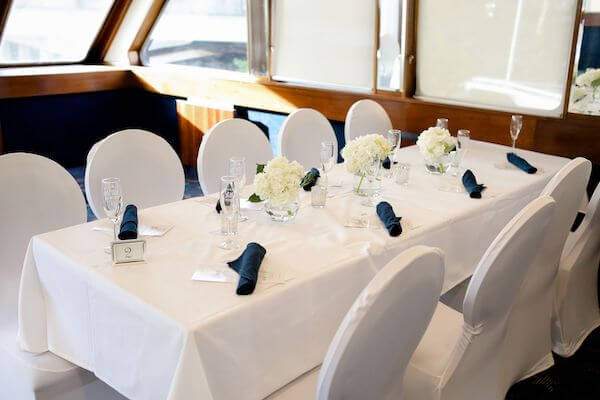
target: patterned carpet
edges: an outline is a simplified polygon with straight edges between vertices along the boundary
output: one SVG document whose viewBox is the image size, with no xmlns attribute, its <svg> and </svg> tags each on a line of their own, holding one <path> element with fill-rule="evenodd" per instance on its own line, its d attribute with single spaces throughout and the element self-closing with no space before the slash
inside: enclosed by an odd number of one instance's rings
<svg viewBox="0 0 600 400">
<path fill-rule="evenodd" d="M 575 355 L 567 359 L 555 355 L 555 365 L 551 368 L 516 384 L 509 391 L 505 400 L 596 400 L 600 399 L 600 327 L 589 336 Z M 196 169 L 185 167 L 185 193 L 184 198 L 202 196 L 202 192 L 198 183 Z M 85 195 L 84 184 L 85 167 L 68 169 L 77 181 Z M 96 219 L 88 206 L 88 222 Z"/>
</svg>

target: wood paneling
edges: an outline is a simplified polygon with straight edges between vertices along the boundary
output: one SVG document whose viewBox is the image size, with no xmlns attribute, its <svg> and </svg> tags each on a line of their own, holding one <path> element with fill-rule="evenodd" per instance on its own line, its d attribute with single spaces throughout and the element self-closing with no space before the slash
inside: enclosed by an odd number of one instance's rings
<svg viewBox="0 0 600 400">
<path fill-rule="evenodd" d="M 215 108 L 198 105 L 182 100 L 177 100 L 176 104 L 178 119 L 180 150 L 180 157 L 184 165 L 195 166 L 197 161 L 198 150 L 203 136 L 214 124 L 228 118 L 233 118 L 234 114 L 233 108 L 229 109 L 225 109 Z"/>
<path fill-rule="evenodd" d="M 133 77 L 128 69 L 109 67 L 72 65 L 74 66 L 11 68 L 0 68 L 0 99 L 9 98 L 51 95 L 88 92 L 110 90 L 131 87 L 138 87 L 137 80 Z"/>
<path fill-rule="evenodd" d="M 90 48 L 86 57 L 85 62 L 95 64 L 102 62 L 127 12 L 132 0 L 115 0 L 102 26 Z"/>
<path fill-rule="evenodd" d="M 4 30 L 6 21 L 12 4 L 12 0 L 6 0 L 2 2 L 0 2 L 0 40 L 2 39 L 2 35 Z"/>
<path fill-rule="evenodd" d="M 149 35 L 158 19 L 162 10 L 166 4 L 168 0 L 152 0 L 153 2 L 136 35 L 133 42 L 130 47 L 129 54 L 129 59 L 132 64 L 140 64 L 139 53 L 148 35 Z"/>
</svg>

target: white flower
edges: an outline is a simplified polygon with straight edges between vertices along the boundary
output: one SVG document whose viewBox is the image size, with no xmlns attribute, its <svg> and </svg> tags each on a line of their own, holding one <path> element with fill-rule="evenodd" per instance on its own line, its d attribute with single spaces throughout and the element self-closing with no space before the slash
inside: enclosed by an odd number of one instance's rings
<svg viewBox="0 0 600 400">
<path fill-rule="evenodd" d="M 426 159 L 431 160 L 439 159 L 442 156 L 448 153 L 451 149 L 455 147 L 455 142 L 449 131 L 446 129 L 438 127 L 431 127 L 421 133 L 417 141 L 417 145 L 421 153 Z"/>
<path fill-rule="evenodd" d="M 304 173 L 304 168 L 296 161 L 290 162 L 284 157 L 279 156 L 268 162 L 264 169 L 263 173 L 256 174 L 254 181 L 256 194 L 263 200 L 268 200 L 274 205 L 282 205 L 294 200 L 297 196 Z"/>
<path fill-rule="evenodd" d="M 388 140 L 378 134 L 371 134 L 358 137 L 346 144 L 341 153 L 344 159 L 346 168 L 348 172 L 358 175 L 364 175 L 367 168 L 375 161 L 377 157 L 382 161 L 391 153 L 392 147 Z"/>
<path fill-rule="evenodd" d="M 588 68 L 585 73 L 582 74 L 576 77 L 576 84 L 580 86 L 584 86 L 593 87 L 600 85 L 600 69 Z"/>
</svg>

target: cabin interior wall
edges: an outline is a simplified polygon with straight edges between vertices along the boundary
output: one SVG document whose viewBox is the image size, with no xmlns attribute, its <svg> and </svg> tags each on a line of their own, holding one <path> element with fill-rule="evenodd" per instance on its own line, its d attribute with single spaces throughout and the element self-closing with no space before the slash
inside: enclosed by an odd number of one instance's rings
<svg viewBox="0 0 600 400">
<path fill-rule="evenodd" d="M 2 99 L 0 103 L 0 115 L 4 152 L 31 152 L 51 158 L 66 167 L 83 166 L 88 152 L 94 143 L 112 133 L 126 128 L 137 128 L 149 130 L 165 138 L 175 150 L 179 151 L 177 116 L 174 97 L 156 94 L 134 89 L 122 89 L 105 91 L 33 97 Z"/>
</svg>

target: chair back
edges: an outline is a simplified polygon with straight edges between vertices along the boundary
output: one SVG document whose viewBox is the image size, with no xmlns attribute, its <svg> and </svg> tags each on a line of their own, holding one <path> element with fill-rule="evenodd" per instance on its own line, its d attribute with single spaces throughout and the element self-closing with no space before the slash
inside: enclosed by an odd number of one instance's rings
<svg viewBox="0 0 600 400">
<path fill-rule="evenodd" d="M 600 325 L 600 305 L 598 299 L 598 268 L 600 264 L 600 185 L 592 195 L 585 212 L 585 217 L 577 230 L 569 235 L 559 268 L 555 309 L 553 318 L 552 331 L 553 350 L 560 355 L 567 357 L 572 355 L 578 348 L 590 332 Z"/>
<path fill-rule="evenodd" d="M 198 177 L 202 190 L 205 195 L 219 191 L 221 177 L 229 174 L 229 158 L 234 157 L 245 157 L 246 173 L 246 183 L 251 184 L 256 173 L 256 164 L 263 164 L 272 159 L 273 155 L 271 147 L 265 134 L 253 123 L 243 119 L 234 118 L 221 121 L 210 128 L 203 138 L 200 147 L 197 161 Z"/>
<path fill-rule="evenodd" d="M 591 163 L 583 158 L 577 158 L 567 163 L 548 183 L 540 196 L 551 196 L 555 201 L 555 212 L 549 224 L 548 231 L 532 267 L 526 276 L 516 302 L 515 312 L 511 315 L 509 339 L 515 346 L 510 348 L 505 355 L 515 367 L 509 373 L 514 381 L 520 380 L 539 372 L 553 365 L 551 332 L 553 305 L 556 292 L 556 279 L 561 255 L 567 238 L 585 192 L 585 188 L 591 171 Z M 520 351 L 524 348 L 529 350 L 526 352 Z"/>
<path fill-rule="evenodd" d="M 388 130 L 392 129 L 392 123 L 385 109 L 375 101 L 368 99 L 364 99 L 356 102 L 351 106 L 346 116 L 344 134 L 346 143 L 360 136 L 377 133 L 385 136 Z"/>
<path fill-rule="evenodd" d="M 485 252 L 470 281 L 463 304 L 463 312 L 464 324 L 462 336 L 451 354 L 447 369 L 442 377 L 441 386 L 450 398 L 467 393 L 476 397 L 484 387 L 489 396 L 485 398 L 502 398 L 510 386 L 502 373 L 506 368 L 515 367 L 511 360 L 503 357 L 503 353 L 515 345 L 506 339 L 510 328 L 508 324 L 511 315 L 515 310 L 515 303 L 525 277 L 534 264 L 535 257 L 543 242 L 554 211 L 555 203 L 551 197 L 543 196 L 532 201 L 505 226 Z M 529 349 L 517 348 L 522 352 L 527 353 Z"/>
<path fill-rule="evenodd" d="M 360 294 L 344 318 L 329 348 L 320 372 L 317 394 L 317 400 L 388 399 L 397 398 L 401 392 L 404 373 L 407 365 L 413 353 L 430 321 L 438 301 L 442 286 L 444 271 L 443 255 L 440 250 L 423 246 L 417 246 L 403 252 L 395 258 L 380 271 Z"/>
<path fill-rule="evenodd" d="M 314 109 L 306 108 L 296 110 L 290 114 L 284 122 L 281 128 L 279 138 L 279 144 L 282 156 L 286 157 L 289 161 L 297 161 L 306 169 L 313 167 L 319 168 L 321 164 L 320 155 L 321 142 L 332 142 L 334 146 L 334 152 L 337 163 L 338 145 L 337 140 L 333 129 L 330 123 L 324 115 Z"/>
<path fill-rule="evenodd" d="M 80 188 L 74 178 L 61 166 L 48 158 L 28 153 L 9 153 L 0 156 L 0 238 L 0 309 L 0 314 L 10 313 L 16 319 L 16 308 L 21 271 L 26 250 L 32 236 L 70 226 L 85 223 L 87 219 L 86 203 Z"/>
<path fill-rule="evenodd" d="M 185 181 L 182 164 L 177 154 L 166 140 L 159 136 L 147 131 L 138 129 L 128 129 L 114 133 L 96 144 L 89 152 L 85 176 L 85 192 L 90 207 L 98 219 L 106 216 L 103 206 L 102 178 L 115 177 L 120 178 L 123 191 L 123 205 L 134 204 L 141 209 L 180 200 L 184 197 Z"/>
</svg>

